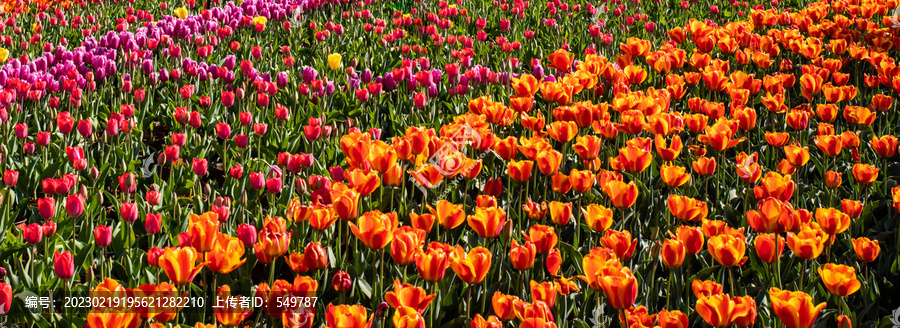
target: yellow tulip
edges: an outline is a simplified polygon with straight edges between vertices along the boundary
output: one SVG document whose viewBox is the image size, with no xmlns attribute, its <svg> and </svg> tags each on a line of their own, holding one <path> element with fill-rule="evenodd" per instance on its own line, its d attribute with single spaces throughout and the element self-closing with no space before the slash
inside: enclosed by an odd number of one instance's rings
<svg viewBox="0 0 900 328">
<path fill-rule="evenodd" d="M 185 7 L 181 7 L 174 10 L 174 15 L 180 19 L 184 19 L 187 17 L 188 11 Z"/>
<path fill-rule="evenodd" d="M 331 70 L 338 70 L 341 66 L 342 57 L 340 54 L 334 53 L 335 54 L 330 54 L 327 59 L 328 64 Z"/>
</svg>

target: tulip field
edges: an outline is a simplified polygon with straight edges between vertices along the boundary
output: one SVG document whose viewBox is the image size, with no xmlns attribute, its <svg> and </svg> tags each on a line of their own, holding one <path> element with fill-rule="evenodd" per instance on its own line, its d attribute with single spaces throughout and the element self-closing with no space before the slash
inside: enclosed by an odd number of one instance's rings
<svg viewBox="0 0 900 328">
<path fill-rule="evenodd" d="M 900 0 L 685 0 L 358 0 L 0 0 L 0 327 L 98 327 L 561 328 L 879 328 L 900 328 L 900 104 Z"/>
</svg>

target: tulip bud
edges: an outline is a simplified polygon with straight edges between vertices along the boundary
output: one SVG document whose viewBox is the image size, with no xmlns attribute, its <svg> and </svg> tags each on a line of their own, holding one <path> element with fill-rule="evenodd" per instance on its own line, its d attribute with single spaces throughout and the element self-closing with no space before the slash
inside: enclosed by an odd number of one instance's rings
<svg viewBox="0 0 900 328">
<path fill-rule="evenodd" d="M 162 249 L 158 247 L 154 247 L 147 251 L 147 259 L 149 264 L 154 267 L 159 267 L 158 262 L 158 260 L 163 253 L 164 253 L 163 249 Z"/>
<path fill-rule="evenodd" d="M 89 174 L 91 179 L 94 180 L 98 179 L 99 177 L 99 170 L 95 167 L 91 167 Z"/>
<path fill-rule="evenodd" d="M 57 226 L 55 222 L 53 221 L 48 221 L 42 225 L 42 233 L 44 237 L 49 237 L 53 236 L 56 232 L 57 230 Z"/>
<path fill-rule="evenodd" d="M 103 248 L 107 247 L 111 242 L 112 240 L 112 231 L 108 226 L 100 225 L 94 228 L 94 236 L 96 244 L 100 247 Z"/>
<path fill-rule="evenodd" d="M 29 244 L 34 245 L 39 244 L 43 236 L 43 231 L 42 226 L 36 223 L 33 223 L 25 226 L 23 232 L 23 237 L 25 241 Z"/>
<path fill-rule="evenodd" d="M 209 183 L 204 183 L 203 186 L 202 190 L 203 194 L 206 198 L 209 198 L 211 194 L 211 185 L 210 187 Z"/>
<path fill-rule="evenodd" d="M 352 281 L 350 276 L 345 272 L 339 269 L 334 275 L 332 279 L 333 288 L 340 293 L 345 293 L 351 290 L 352 286 Z"/>
<path fill-rule="evenodd" d="M 247 205 L 248 197 L 246 189 L 242 191 L 241 196 L 239 200 L 239 204 L 243 206 Z"/>
<path fill-rule="evenodd" d="M 243 224 L 237 227 L 237 235 L 238 239 L 242 241 L 246 245 L 251 245 L 255 244 L 257 237 L 257 230 L 255 226 L 248 224 Z"/>
<path fill-rule="evenodd" d="M 147 214 L 145 218 L 145 229 L 148 234 L 155 234 L 159 232 L 161 228 L 161 214 Z"/>
</svg>

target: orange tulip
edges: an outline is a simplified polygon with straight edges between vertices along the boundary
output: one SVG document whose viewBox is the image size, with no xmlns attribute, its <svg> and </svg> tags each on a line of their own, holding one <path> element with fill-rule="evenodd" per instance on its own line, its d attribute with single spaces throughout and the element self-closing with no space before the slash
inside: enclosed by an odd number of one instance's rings
<svg viewBox="0 0 900 328">
<path fill-rule="evenodd" d="M 197 264 L 195 263 L 200 259 L 200 255 L 193 247 L 177 248 L 167 247 L 158 260 L 159 267 L 163 269 L 172 284 L 179 286 L 184 286 L 190 284 L 193 279 L 208 262 Z"/>
<path fill-rule="evenodd" d="M 667 239 L 662 243 L 661 254 L 661 258 L 664 265 L 670 268 L 676 268 L 681 266 L 684 260 L 685 254 L 685 248 L 684 243 L 679 240 L 675 239 Z"/>
<path fill-rule="evenodd" d="M 377 210 L 365 213 L 358 220 L 358 225 L 351 222 L 349 224 L 352 233 L 368 247 L 374 249 L 382 249 L 393 240 L 394 232 L 398 225 L 398 221 L 396 213 L 383 213 Z"/>
<path fill-rule="evenodd" d="M 136 328 L 140 327 L 142 323 L 138 313 L 134 312 L 98 311 L 89 311 L 86 318 L 84 325 L 85 328 L 102 328 L 111 327 Z"/>
<path fill-rule="evenodd" d="M 643 149 L 632 146 L 628 146 L 618 150 L 619 154 L 617 158 L 622 164 L 624 170 L 630 173 L 639 173 L 646 169 L 652 163 L 652 154 Z"/>
<path fill-rule="evenodd" d="M 368 316 L 366 309 L 361 305 L 339 305 L 329 304 L 326 309 L 325 317 L 327 328 L 365 328 L 370 327 L 374 316 Z"/>
<path fill-rule="evenodd" d="M 817 208 L 815 215 L 816 221 L 824 232 L 831 235 L 835 235 L 843 232 L 849 228 L 852 219 L 846 214 L 834 208 Z"/>
<path fill-rule="evenodd" d="M 859 218 L 863 210 L 863 206 L 862 202 L 848 199 L 841 200 L 842 212 L 847 214 L 851 219 Z"/>
<path fill-rule="evenodd" d="M 258 233 L 257 242 L 254 246 L 254 251 L 261 262 L 268 263 L 273 259 L 284 255 L 287 251 L 291 241 L 292 231 L 286 231 L 286 226 L 282 218 L 276 218 L 270 219 L 266 217 L 263 230 Z"/>
<path fill-rule="evenodd" d="M 578 133 L 578 129 L 577 125 L 573 122 L 569 121 L 557 121 L 552 123 L 547 126 L 547 132 L 550 137 L 560 142 L 565 143 L 575 138 Z"/>
<path fill-rule="evenodd" d="M 232 237 L 225 234 L 219 233 L 215 247 L 209 252 L 205 254 L 206 261 L 209 262 L 208 266 L 213 272 L 226 274 L 231 272 L 240 266 L 245 263 L 246 259 L 242 259 L 245 251 L 245 246 L 238 238 Z"/>
<path fill-rule="evenodd" d="M 687 314 L 677 310 L 671 311 L 667 311 L 666 309 L 662 309 L 657 316 L 658 324 L 660 328 L 687 328 L 689 323 Z"/>
<path fill-rule="evenodd" d="M 770 132 L 766 131 L 765 134 L 765 139 L 768 144 L 774 147 L 779 147 L 777 148 L 784 147 L 789 142 L 790 138 L 790 134 L 783 132 Z"/>
<path fill-rule="evenodd" d="M 742 297 L 733 297 L 731 301 L 735 303 L 732 315 L 732 322 L 740 328 L 747 328 L 754 325 L 757 315 L 756 304 L 752 296 L 747 295 Z"/>
<path fill-rule="evenodd" d="M 545 259 L 546 269 L 551 276 L 559 276 L 559 270 L 562 264 L 562 260 L 560 250 L 555 248 L 550 250 L 547 255 Z"/>
<path fill-rule="evenodd" d="M 448 229 L 454 229 L 465 221 L 466 217 L 462 205 L 456 205 L 444 199 L 437 201 L 436 208 L 429 205 L 427 206 L 433 217 L 437 218 L 438 223 L 442 226 Z"/>
<path fill-rule="evenodd" d="M 681 139 L 678 135 L 675 135 L 672 140 L 670 147 L 666 147 L 666 143 L 665 138 L 658 134 L 655 139 L 655 147 L 656 151 L 664 161 L 673 161 L 679 156 L 683 146 Z"/>
<path fill-rule="evenodd" d="M 187 232 L 189 243 L 195 250 L 201 253 L 209 252 L 215 246 L 219 228 L 219 222 L 215 213 L 205 213 L 201 217 L 194 214 L 189 215 L 189 221 L 190 221 Z"/>
<path fill-rule="evenodd" d="M 426 232 L 423 230 L 409 226 L 403 226 L 393 231 L 393 239 L 390 245 L 390 252 L 392 257 L 395 262 L 402 266 L 410 265 L 415 263 L 416 256 L 424 243 Z"/>
<path fill-rule="evenodd" d="M 354 131 L 341 137 L 340 144 L 341 149 L 346 156 L 346 161 L 351 167 L 355 167 L 364 162 L 370 157 L 371 147 L 371 136 L 368 132 Z"/>
<path fill-rule="evenodd" d="M 737 301 L 738 297 L 730 298 L 729 295 L 719 293 L 704 297 L 698 297 L 696 305 L 696 310 L 707 323 L 712 326 L 718 328 L 728 327 L 733 323 L 735 319 L 746 316 L 749 313 L 750 309 L 744 306 L 740 306 Z"/>
<path fill-rule="evenodd" d="M 857 148 L 860 144 L 858 136 L 855 132 L 849 131 L 845 131 L 840 135 L 843 148 Z"/>
<path fill-rule="evenodd" d="M 492 305 L 494 312 L 500 319 L 505 320 L 510 320 L 516 317 L 516 311 L 514 305 L 516 302 L 520 302 L 520 300 L 517 296 L 509 295 L 504 294 L 496 290 L 492 298 Z"/>
<path fill-rule="evenodd" d="M 716 162 L 715 158 L 700 157 L 691 164 L 695 172 L 703 176 L 707 176 L 711 175 L 715 172 L 716 166 Z"/>
<path fill-rule="evenodd" d="M 776 236 L 775 234 L 765 233 L 757 236 L 754 240 L 754 246 L 757 253 L 761 260 L 767 263 L 773 263 L 778 260 L 779 260 L 784 249 L 785 243 L 784 239 Z"/>
<path fill-rule="evenodd" d="M 569 223 L 572 217 L 572 203 L 564 203 L 553 201 L 549 205 L 549 209 L 551 216 L 551 221 L 558 225 L 563 226 Z M 592 180 L 593 175 L 589 173 Z M 573 169 L 573 173 L 575 172 Z"/>
<path fill-rule="evenodd" d="M 685 168 L 680 166 L 664 165 L 660 169 L 660 174 L 663 181 L 667 186 L 675 188 L 682 186 L 690 180 L 690 174 L 686 172 Z"/>
<path fill-rule="evenodd" d="M 691 198 L 672 194 L 667 199 L 667 206 L 670 212 L 675 218 L 687 221 L 693 221 L 698 222 L 705 218 L 708 214 L 708 208 L 705 202 Z"/>
<path fill-rule="evenodd" d="M 576 138 L 576 142 L 572 147 L 579 156 L 584 160 L 592 160 L 598 156 L 602 143 L 602 139 L 592 135 L 587 136 L 580 136 Z"/>
<path fill-rule="evenodd" d="M 621 181 L 611 181 L 601 187 L 604 192 L 610 199 L 613 205 L 618 208 L 627 208 L 632 206 L 636 201 L 638 194 L 637 186 L 633 182 L 625 183 Z"/>
<path fill-rule="evenodd" d="M 538 283 L 531 279 L 530 284 L 530 288 L 532 295 L 532 302 L 538 302 L 538 301 L 546 303 L 548 307 L 552 307 L 555 303 L 556 296 L 558 292 L 556 284 L 552 282 L 548 282 Z"/>
<path fill-rule="evenodd" d="M 526 203 L 522 205 L 522 207 L 526 214 L 529 218 L 535 220 L 539 220 L 543 219 L 546 215 L 548 210 L 547 203 L 545 202 L 540 203 L 533 202 L 530 198 Z"/>
<path fill-rule="evenodd" d="M 434 282 L 440 281 L 443 277 L 449 265 L 449 255 L 444 249 L 437 247 L 433 247 L 431 245 L 424 251 L 419 251 L 416 257 L 416 265 L 418 273 L 425 281 Z"/>
<path fill-rule="evenodd" d="M 556 245 L 558 241 L 558 237 L 553 227 L 537 224 L 529 228 L 528 233 L 523 232 L 527 241 L 534 243 L 538 254 L 546 254 L 552 250 Z"/>
<path fill-rule="evenodd" d="M 769 289 L 769 296 L 773 311 L 781 320 L 787 328 L 810 328 L 827 304 L 824 302 L 814 306 L 812 297 L 804 292 L 800 291 L 784 291 L 773 287 Z"/>
<path fill-rule="evenodd" d="M 490 316 L 486 319 L 479 314 L 476 314 L 471 323 L 470 328 L 502 328 L 503 324 L 497 316 Z"/>
<path fill-rule="evenodd" d="M 371 146 L 368 160 L 371 165 L 372 169 L 382 173 L 386 172 L 387 170 L 397 162 L 398 158 L 397 151 L 390 145 L 380 140 L 376 140 Z"/>
<path fill-rule="evenodd" d="M 513 179 L 517 181 L 522 182 L 529 180 L 531 176 L 532 170 L 535 162 L 528 160 L 520 161 L 516 161 L 512 160 L 507 165 L 507 174 Z"/>
<path fill-rule="evenodd" d="M 718 295 L 723 293 L 723 286 L 719 284 L 714 281 L 707 281 L 693 280 L 691 285 L 694 296 L 699 299 L 706 298 L 714 295 Z"/>
<path fill-rule="evenodd" d="M 809 113 L 805 111 L 801 110 L 792 110 L 786 114 L 786 122 L 792 129 L 797 130 L 802 130 L 807 128 L 809 121 Z"/>
<path fill-rule="evenodd" d="M 831 263 L 827 263 L 823 267 L 819 267 L 818 271 L 823 283 L 828 291 L 838 296 L 847 296 L 854 293 L 859 290 L 861 284 L 857 278 L 855 269 L 853 267 Z"/>
<path fill-rule="evenodd" d="M 324 230 L 328 228 L 339 218 L 334 210 L 333 206 L 319 206 L 317 203 L 313 208 L 312 213 L 308 221 L 311 227 L 315 229 L 320 231 Z"/>
<path fill-rule="evenodd" d="M 757 199 L 764 199 L 770 197 L 772 197 L 782 201 L 789 201 L 793 194 L 795 188 L 795 184 L 791 179 L 791 175 L 785 175 L 783 176 L 774 172 L 770 172 L 760 181 L 760 185 L 753 187 L 754 194 Z"/>
<path fill-rule="evenodd" d="M 398 328 L 420 328 L 425 326 L 425 321 L 421 314 L 411 307 L 402 306 L 397 308 L 392 319 L 393 327 Z"/>
<path fill-rule="evenodd" d="M 239 304 L 232 304 L 228 303 L 228 299 L 232 297 L 231 293 L 231 289 L 229 285 L 224 285 L 217 288 L 216 295 L 216 304 L 222 304 L 225 306 L 219 307 L 214 307 L 214 315 L 218 323 L 224 326 L 237 326 L 244 320 L 253 314 L 253 309 L 244 307 Z"/>
<path fill-rule="evenodd" d="M 591 171 L 587 170 L 580 171 L 575 169 L 571 169 L 569 177 L 569 181 L 573 189 L 578 192 L 585 193 L 589 191 L 593 187 L 594 181 L 594 175 Z"/>
<path fill-rule="evenodd" d="M 534 243 L 527 241 L 522 245 L 519 245 L 517 241 L 512 239 L 509 255 L 510 261 L 517 270 L 523 271 L 531 268 L 534 263 L 536 255 L 536 249 Z"/>
<path fill-rule="evenodd" d="M 724 72 L 717 70 L 704 70 L 702 73 L 702 77 L 705 84 L 708 89 L 712 91 L 721 91 L 725 89 L 727 85 L 728 80 L 728 76 Z"/>
<path fill-rule="evenodd" d="M 729 125 L 724 122 L 720 121 L 711 126 L 708 126 L 705 130 L 706 134 L 698 136 L 698 140 L 701 142 L 709 145 L 713 148 L 720 151 L 730 148 L 745 140 L 745 138 L 731 139 L 736 132 Z"/>
<path fill-rule="evenodd" d="M 868 186 L 872 184 L 877 180 L 880 170 L 873 165 L 857 163 L 852 167 L 852 173 L 856 181 L 862 185 Z"/>
<path fill-rule="evenodd" d="M 502 208 L 496 207 L 477 207 L 475 214 L 468 216 L 467 221 L 470 227 L 483 238 L 495 238 L 499 236 L 504 224 L 506 220 L 506 213 Z"/>
<path fill-rule="evenodd" d="M 541 173 L 547 176 L 551 176 L 557 173 L 562 159 L 562 154 L 556 150 L 551 149 L 542 151 L 536 156 L 535 161 Z"/>
<path fill-rule="evenodd" d="M 690 254 L 697 254 L 702 248 L 704 244 L 705 240 L 704 236 L 702 232 L 699 228 L 695 227 L 685 226 L 679 226 L 676 232 L 677 239 L 682 242 L 685 247 L 686 252 Z"/>
<path fill-rule="evenodd" d="M 494 152 L 501 158 L 505 160 L 510 160 L 515 159 L 518 153 L 518 150 L 516 146 L 516 138 L 511 136 L 504 139 L 500 140 L 496 142 L 493 147 Z"/>
<path fill-rule="evenodd" d="M 803 74 L 800 79 L 801 90 L 801 94 L 810 102 L 814 96 L 821 92 L 822 84 L 824 80 L 821 76 L 814 74 Z"/>
<path fill-rule="evenodd" d="M 757 231 L 766 233 L 771 232 L 784 232 L 786 229 L 785 225 L 792 220 L 793 209 L 789 203 L 770 197 L 759 202 L 757 205 L 758 210 L 752 210 L 747 212 L 747 221 L 751 228 Z"/>
<path fill-rule="evenodd" d="M 424 312 L 430 304 L 436 295 L 437 294 L 429 294 L 422 288 L 406 283 L 401 283 L 400 279 L 395 279 L 393 286 L 393 290 L 385 293 L 384 298 L 389 305 L 395 309 L 398 309 L 402 307 L 408 307 L 413 309 L 420 314 Z"/>
<path fill-rule="evenodd" d="M 787 159 L 790 164 L 796 167 L 800 167 L 804 165 L 808 162 L 810 158 L 809 151 L 808 147 L 801 147 L 793 145 L 783 147 Z"/>
<path fill-rule="evenodd" d="M 607 230 L 611 225 L 613 221 L 613 211 L 599 204 L 590 204 L 586 209 L 582 208 L 583 217 L 588 226 L 595 232 L 602 232 Z"/>
<path fill-rule="evenodd" d="M 892 199 L 893 208 L 897 211 L 900 212 L 900 186 L 898 186 L 891 189 Z"/>
<path fill-rule="evenodd" d="M 582 265 L 584 276 L 578 276 L 583 280 L 588 283 L 591 289 L 599 291 L 601 288 L 599 279 L 604 268 L 608 267 L 621 268 L 621 264 L 613 250 L 603 247 L 596 247 L 591 250 L 589 254 L 584 256 L 582 260 Z"/>
<path fill-rule="evenodd" d="M 561 173 L 557 173 L 551 177 L 551 187 L 555 192 L 563 194 L 567 193 L 572 188 L 571 184 L 567 175 Z"/>
<path fill-rule="evenodd" d="M 869 239 L 870 238 L 862 237 L 860 238 L 852 239 L 852 243 L 854 248 L 854 251 L 858 259 L 867 262 L 871 262 L 875 260 L 878 256 L 880 252 L 880 246 L 878 241 L 874 241 Z"/>
<path fill-rule="evenodd" d="M 377 171 L 352 168 L 345 171 L 345 177 L 349 186 L 360 194 L 360 196 L 368 196 L 378 188 L 381 184 Z"/>
<path fill-rule="evenodd" d="M 557 69 L 564 72 L 569 72 L 573 61 L 575 56 L 567 51 L 563 49 L 559 49 L 553 53 L 549 55 L 549 60 L 550 62 L 549 67 Z"/>
<path fill-rule="evenodd" d="M 358 206 L 360 195 L 357 191 L 351 188 L 347 185 L 343 183 L 333 183 L 330 194 L 335 211 L 339 218 L 343 220 L 349 220 L 357 217 Z"/>
<path fill-rule="evenodd" d="M 516 91 L 518 95 L 532 95 L 536 94 L 539 89 L 539 82 L 533 75 L 529 74 L 525 74 L 520 77 L 512 79 L 512 88 Z"/>
<path fill-rule="evenodd" d="M 842 141 L 839 136 L 829 135 L 820 135 L 816 137 L 815 142 L 816 146 L 827 156 L 833 157 L 837 156 L 841 153 L 842 147 Z"/>
<path fill-rule="evenodd" d="M 616 309 L 626 309 L 632 306 L 637 296 L 638 289 L 636 280 L 631 271 L 627 268 L 618 269 L 611 267 L 607 267 L 601 270 L 599 280 L 600 285 L 607 299 L 609 305 Z"/>
<path fill-rule="evenodd" d="M 744 235 L 724 234 L 714 236 L 710 237 L 707 243 L 707 249 L 716 261 L 721 265 L 726 267 L 737 266 L 742 266 L 747 259 L 745 255 L 746 247 Z"/>
<path fill-rule="evenodd" d="M 818 257 L 824 249 L 824 245 L 828 237 L 826 233 L 819 228 L 818 224 L 813 223 L 809 224 L 802 224 L 800 231 L 795 234 L 790 232 L 787 235 L 787 243 L 789 248 L 798 256 L 804 259 L 810 260 Z"/>
<path fill-rule="evenodd" d="M 870 143 L 869 143 L 872 148 L 879 156 L 887 158 L 891 157 L 895 154 L 897 149 L 898 139 L 892 135 L 887 135 L 877 138 L 873 135 Z"/>
<path fill-rule="evenodd" d="M 634 251 L 637 244 L 637 240 L 632 238 L 631 234 L 628 230 L 622 231 L 611 230 L 606 230 L 604 235 L 600 240 L 602 245 L 613 250 L 618 258 L 622 260 L 626 260 L 630 258 Z"/>
<path fill-rule="evenodd" d="M 471 249 L 467 254 L 461 246 L 457 246 L 450 254 L 450 266 L 460 279 L 469 284 L 477 284 L 482 282 L 490 269 L 492 253 L 485 248 L 479 246 Z"/>
</svg>

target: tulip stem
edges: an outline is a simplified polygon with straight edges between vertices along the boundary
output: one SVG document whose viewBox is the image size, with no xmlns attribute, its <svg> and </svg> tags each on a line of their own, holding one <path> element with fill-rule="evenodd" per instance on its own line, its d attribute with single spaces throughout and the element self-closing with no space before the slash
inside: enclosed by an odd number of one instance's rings
<svg viewBox="0 0 900 328">
<path fill-rule="evenodd" d="M 726 267 L 726 270 L 728 270 L 729 280 L 732 295 L 737 295 L 736 290 L 737 287 L 736 286 L 734 282 L 733 273 L 734 268 L 732 267 Z"/>
<path fill-rule="evenodd" d="M 470 284 L 468 284 L 467 299 L 468 299 L 466 305 L 466 318 L 471 321 L 471 314 L 470 316 L 471 311 L 472 293 L 472 287 L 474 287 Z"/>
</svg>

